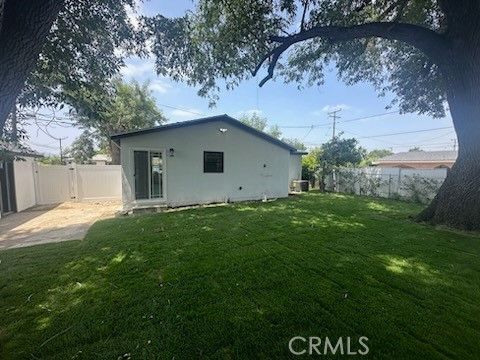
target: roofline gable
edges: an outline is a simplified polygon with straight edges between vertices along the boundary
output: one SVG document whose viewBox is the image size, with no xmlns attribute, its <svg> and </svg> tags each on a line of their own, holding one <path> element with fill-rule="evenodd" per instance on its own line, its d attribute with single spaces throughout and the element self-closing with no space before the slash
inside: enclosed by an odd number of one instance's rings
<svg viewBox="0 0 480 360">
<path fill-rule="evenodd" d="M 123 138 L 141 135 L 158 132 L 174 129 L 204 124 L 216 121 L 223 121 L 235 126 L 251 134 L 259 137 L 276 145 L 288 150 L 294 153 L 299 151 L 292 146 L 284 142 L 265 133 L 247 125 L 236 119 L 226 114 L 201 118 L 192 120 L 162 125 L 154 127 L 115 134 L 110 137 L 112 141 L 118 141 Z"/>
</svg>

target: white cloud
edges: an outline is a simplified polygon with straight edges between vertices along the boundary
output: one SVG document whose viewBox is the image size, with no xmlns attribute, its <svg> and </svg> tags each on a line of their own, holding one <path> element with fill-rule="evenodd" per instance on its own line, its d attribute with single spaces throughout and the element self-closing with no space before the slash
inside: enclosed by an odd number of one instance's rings
<svg viewBox="0 0 480 360">
<path fill-rule="evenodd" d="M 312 115 L 317 116 L 322 116 L 326 113 L 337 110 L 346 110 L 351 109 L 351 106 L 350 106 L 346 104 L 338 104 L 334 105 L 328 105 L 324 106 L 321 110 L 316 110 L 312 112 Z"/>
<path fill-rule="evenodd" d="M 126 10 L 129 21 L 135 29 L 138 29 L 140 24 L 139 17 L 139 16 L 142 12 L 142 5 L 140 1 L 136 0 L 135 0 L 133 6 L 126 6 Z"/>
<path fill-rule="evenodd" d="M 247 116 L 251 116 L 255 114 L 259 116 L 261 116 L 263 115 L 263 111 L 258 109 L 248 109 L 250 110 L 241 111 L 237 112 L 236 116 L 238 117 Z"/>
<path fill-rule="evenodd" d="M 170 115 L 175 118 L 186 119 L 192 119 L 199 116 L 202 116 L 201 111 L 197 109 L 193 108 L 188 108 L 184 109 L 177 109 L 170 111 Z"/>
<path fill-rule="evenodd" d="M 121 74 L 126 77 L 135 77 L 144 75 L 148 73 L 155 73 L 155 65 L 153 60 L 151 59 L 147 59 L 149 60 L 144 60 L 138 63 L 133 63 L 131 62 L 126 64 L 126 66 L 122 67 L 120 71 Z"/>
<path fill-rule="evenodd" d="M 159 80 L 156 80 L 152 82 L 149 87 L 151 91 L 161 93 L 163 94 L 167 92 L 172 86 L 169 84 L 163 81 Z"/>
</svg>

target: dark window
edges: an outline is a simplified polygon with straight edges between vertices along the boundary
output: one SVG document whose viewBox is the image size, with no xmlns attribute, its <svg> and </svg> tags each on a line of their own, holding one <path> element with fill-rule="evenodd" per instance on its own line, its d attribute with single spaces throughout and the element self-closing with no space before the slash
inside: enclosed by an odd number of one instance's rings
<svg viewBox="0 0 480 360">
<path fill-rule="evenodd" d="M 134 165 L 135 191 L 135 199 L 149 199 L 149 174 L 148 155 L 149 157 L 148 151 L 134 151 Z"/>
<path fill-rule="evenodd" d="M 224 156 L 224 152 L 213 152 L 205 151 L 204 154 L 204 173 L 223 173 Z"/>
</svg>

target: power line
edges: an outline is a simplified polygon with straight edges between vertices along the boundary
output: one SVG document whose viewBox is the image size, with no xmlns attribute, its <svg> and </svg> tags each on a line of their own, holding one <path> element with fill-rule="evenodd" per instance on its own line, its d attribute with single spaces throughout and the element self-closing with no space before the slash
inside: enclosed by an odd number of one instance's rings
<svg viewBox="0 0 480 360">
<path fill-rule="evenodd" d="M 388 112 L 377 114 L 361 117 L 354 118 L 341 121 L 338 121 L 337 124 L 340 123 L 345 123 L 363 120 L 378 117 L 380 117 L 393 114 L 397 114 L 399 113 L 398 109 L 397 111 Z M 305 128 L 309 128 L 313 126 L 315 128 L 327 126 L 331 126 L 331 123 L 321 123 L 323 124 L 307 125 L 291 126 L 287 125 L 283 126 L 278 126 L 281 128 L 293 128 L 291 129 L 299 128 L 297 129 Z"/>
<path fill-rule="evenodd" d="M 398 109 L 397 111 L 388 112 L 384 113 L 371 115 L 369 116 L 354 118 L 342 121 L 339 121 L 339 123 L 343 123 L 356 121 L 368 119 L 378 117 L 380 117 L 392 114 L 397 114 L 399 113 Z"/>
<path fill-rule="evenodd" d="M 302 141 L 306 139 L 313 129 L 313 127 L 311 127 L 303 138 Z"/>
<path fill-rule="evenodd" d="M 432 131 L 447 129 L 451 129 L 452 128 L 450 125 L 449 127 L 445 127 L 435 128 L 426 129 L 411 131 L 402 132 L 392 133 L 383 134 L 368 136 L 364 136 L 358 138 L 360 139 L 365 139 L 381 137 L 390 136 L 394 136 L 399 135 L 416 133 Z"/>
<path fill-rule="evenodd" d="M 26 141 L 27 144 L 31 146 L 35 146 L 44 148 L 52 150 L 57 150 L 57 147 L 45 144 L 42 144 L 36 143 L 32 141 Z"/>
<path fill-rule="evenodd" d="M 202 113 L 197 112 L 193 111 L 183 108 L 173 106 L 164 104 L 158 104 L 156 105 L 161 106 L 173 109 L 182 111 L 193 114 L 203 116 L 205 115 Z"/>
</svg>

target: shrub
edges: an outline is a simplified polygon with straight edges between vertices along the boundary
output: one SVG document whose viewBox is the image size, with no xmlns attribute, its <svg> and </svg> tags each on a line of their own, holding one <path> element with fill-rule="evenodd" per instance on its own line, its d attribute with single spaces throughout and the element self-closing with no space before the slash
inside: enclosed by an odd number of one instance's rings
<svg viewBox="0 0 480 360">
<path fill-rule="evenodd" d="M 414 176 L 405 176 L 405 180 L 402 183 L 402 190 L 406 192 L 405 199 L 411 201 L 424 204 L 430 202 L 438 191 L 442 183 L 443 182 L 436 179 L 428 178 L 423 177 L 417 174 L 412 175 Z"/>
</svg>

